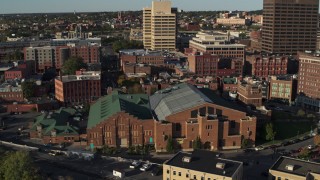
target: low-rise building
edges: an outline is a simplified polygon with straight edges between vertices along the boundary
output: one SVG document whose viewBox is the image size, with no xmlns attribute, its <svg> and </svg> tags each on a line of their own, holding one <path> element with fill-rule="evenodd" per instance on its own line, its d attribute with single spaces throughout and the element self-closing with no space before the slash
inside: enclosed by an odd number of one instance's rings
<svg viewBox="0 0 320 180">
<path fill-rule="evenodd" d="M 243 180 L 243 163 L 241 162 L 216 157 L 216 153 L 208 151 L 200 150 L 196 150 L 191 153 L 183 152 L 179 152 L 173 157 L 167 161 L 163 165 L 163 180 L 174 180 L 172 179 L 181 180 L 189 179 L 210 180 L 216 180 L 220 179 L 227 180 Z"/>
<path fill-rule="evenodd" d="M 237 92 L 238 96 L 238 100 L 242 102 L 247 105 L 252 105 L 256 107 L 258 107 L 262 106 L 262 87 L 260 83 L 260 82 L 255 79 L 251 78 L 244 78 L 243 80 L 238 82 Z"/>
<path fill-rule="evenodd" d="M 10 69 L 6 71 L 5 72 L 5 80 L 18 79 L 24 79 L 28 78 L 33 74 L 35 73 L 35 61 L 29 60 L 31 61 L 26 61 L 20 64 L 17 65 L 19 66 Z"/>
<path fill-rule="evenodd" d="M 194 54 L 190 54 L 188 57 L 189 70 L 195 74 L 197 76 L 203 77 L 204 76 L 212 76 L 216 78 L 217 77 L 217 73 L 219 57 L 216 55 L 215 55 L 208 53 L 198 53 Z"/>
<path fill-rule="evenodd" d="M 38 116 L 35 120 L 30 129 L 30 138 L 33 138 L 42 139 L 45 144 L 51 143 L 53 144 L 68 143 L 72 143 L 75 141 L 79 141 L 80 136 L 79 133 L 79 128 L 76 126 L 72 124 L 72 116 L 76 114 L 76 110 L 71 108 L 60 108 L 60 109 L 54 112 L 44 113 Z"/>
<path fill-rule="evenodd" d="M 270 79 L 270 91 L 269 98 L 272 99 L 279 99 L 287 101 L 290 104 L 295 100 L 297 92 L 297 80 L 295 75 L 283 75 L 281 76 L 271 76 Z"/>
<path fill-rule="evenodd" d="M 233 17 L 231 18 L 217 18 L 216 23 L 219 24 L 230 26 L 239 25 L 243 26 L 246 25 L 250 25 L 251 21 L 250 19 L 239 18 L 235 18 Z"/>
<path fill-rule="evenodd" d="M 320 179 L 320 164 L 318 163 L 287 157 L 282 156 L 275 162 L 269 170 L 272 179 L 280 180 L 281 179 L 286 180 L 284 179 L 297 180 L 311 180 L 309 179 L 315 180 Z"/>
<path fill-rule="evenodd" d="M 9 80 L 0 85 L 0 100 L 3 102 L 20 102 L 24 101 L 23 91 L 21 85 L 21 81 L 19 80 Z"/>
<path fill-rule="evenodd" d="M 101 72 L 99 71 L 84 71 L 79 75 L 75 75 L 57 76 L 55 79 L 55 96 L 57 100 L 63 103 L 70 104 L 88 103 L 97 100 L 100 96 L 101 98 Z"/>
<path fill-rule="evenodd" d="M 123 71 L 125 74 L 129 74 L 146 73 L 148 75 L 150 75 L 152 70 L 152 67 L 146 64 L 141 64 L 131 63 L 127 63 L 123 65 Z"/>
</svg>

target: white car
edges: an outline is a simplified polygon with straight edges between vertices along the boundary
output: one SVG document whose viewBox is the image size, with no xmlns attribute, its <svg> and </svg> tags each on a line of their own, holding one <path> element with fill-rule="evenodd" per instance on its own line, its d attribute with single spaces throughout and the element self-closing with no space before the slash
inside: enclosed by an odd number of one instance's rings
<svg viewBox="0 0 320 180">
<path fill-rule="evenodd" d="M 128 167 L 134 169 L 140 166 L 142 162 L 140 161 L 134 160 L 130 166 Z"/>
<path fill-rule="evenodd" d="M 143 166 L 139 169 L 142 171 L 147 171 L 151 168 L 152 164 L 150 163 L 145 163 L 147 164 L 143 164 Z"/>
<path fill-rule="evenodd" d="M 310 150 L 315 148 L 314 147 L 313 145 L 308 145 L 308 149 Z"/>
<path fill-rule="evenodd" d="M 255 151 L 260 151 L 264 149 L 265 148 L 261 146 L 257 146 L 256 148 L 255 146 Z"/>
</svg>

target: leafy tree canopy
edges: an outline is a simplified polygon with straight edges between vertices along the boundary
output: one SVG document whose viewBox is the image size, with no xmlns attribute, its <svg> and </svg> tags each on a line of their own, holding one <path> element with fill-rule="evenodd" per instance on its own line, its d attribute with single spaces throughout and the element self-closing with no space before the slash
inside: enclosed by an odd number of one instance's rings
<svg viewBox="0 0 320 180">
<path fill-rule="evenodd" d="M 82 61 L 84 60 L 80 57 L 72 57 L 70 58 L 63 64 L 62 69 L 63 74 L 72 75 L 74 75 L 76 71 L 82 69 L 82 68 L 86 68 L 88 66 Z"/>
</svg>

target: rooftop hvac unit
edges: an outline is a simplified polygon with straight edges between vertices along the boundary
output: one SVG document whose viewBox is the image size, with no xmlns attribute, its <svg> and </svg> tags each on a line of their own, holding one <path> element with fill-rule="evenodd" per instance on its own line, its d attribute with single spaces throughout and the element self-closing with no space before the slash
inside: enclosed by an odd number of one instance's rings
<svg viewBox="0 0 320 180">
<path fill-rule="evenodd" d="M 183 163 L 184 162 L 189 163 L 191 162 L 191 157 L 188 157 L 186 156 L 182 158 Z"/>
<path fill-rule="evenodd" d="M 294 169 L 294 165 L 288 165 L 290 164 L 286 165 L 285 169 L 289 171 L 293 171 Z"/>
<path fill-rule="evenodd" d="M 225 167 L 225 163 L 217 163 L 216 166 L 216 168 L 220 169 L 224 169 Z"/>
</svg>

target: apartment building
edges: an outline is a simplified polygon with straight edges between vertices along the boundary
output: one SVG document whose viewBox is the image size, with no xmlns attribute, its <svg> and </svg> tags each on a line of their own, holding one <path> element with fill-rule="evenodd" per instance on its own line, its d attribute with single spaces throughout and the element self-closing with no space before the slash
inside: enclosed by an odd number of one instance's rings
<svg viewBox="0 0 320 180">
<path fill-rule="evenodd" d="M 263 15 L 262 38 L 262 51 L 270 53 L 293 54 L 297 54 L 298 51 L 303 51 L 308 50 L 312 51 L 316 50 L 317 30 L 318 24 L 318 20 L 319 0 L 298 0 L 300 1 L 290 0 L 282 1 L 276 0 L 263 0 Z"/>
<path fill-rule="evenodd" d="M 220 179 L 227 180 L 243 180 L 243 163 L 241 162 L 216 157 L 216 153 L 208 151 L 200 150 L 196 150 L 191 153 L 183 152 L 179 152 L 170 159 L 163 164 L 163 180 L 174 180 L 172 179 L 181 180 L 189 179 L 210 180 L 216 180 Z"/>
<path fill-rule="evenodd" d="M 151 8 L 143 8 L 143 36 L 144 45 L 145 49 L 158 50 L 175 50 L 176 40 L 176 10 L 175 8 L 171 8 L 171 1 L 153 1 Z"/>
<path fill-rule="evenodd" d="M 89 103 L 94 101 L 101 97 L 101 72 L 99 71 L 84 71 L 77 75 L 57 76 L 55 79 L 55 95 L 56 99 L 62 103 L 69 104 L 76 104 Z"/>
</svg>

